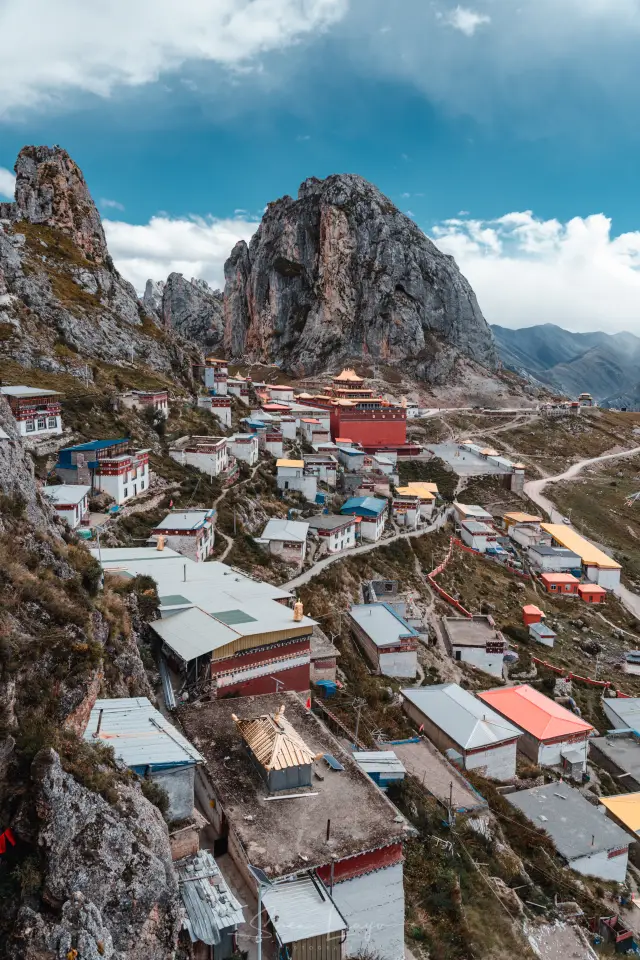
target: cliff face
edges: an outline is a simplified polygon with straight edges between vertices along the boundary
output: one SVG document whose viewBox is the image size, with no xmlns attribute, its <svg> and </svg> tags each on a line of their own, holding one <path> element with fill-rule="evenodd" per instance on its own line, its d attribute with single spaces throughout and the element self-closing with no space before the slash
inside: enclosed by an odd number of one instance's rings
<svg viewBox="0 0 640 960">
<path fill-rule="evenodd" d="M 17 160 L 15 202 L 0 204 L 0 354 L 26 367 L 36 366 L 53 371 L 64 371 L 86 376 L 86 360 L 115 365 L 134 362 L 182 377 L 187 376 L 192 347 L 170 328 L 162 328 L 156 316 L 139 301 L 135 289 L 118 274 L 109 255 L 100 217 L 79 167 L 60 147 L 24 147 Z"/>
<path fill-rule="evenodd" d="M 189 282 L 180 273 L 171 273 L 165 284 L 153 284 L 150 280 L 145 291 L 145 302 L 149 303 L 155 300 L 155 311 L 164 324 L 174 330 L 183 337 L 201 346 L 207 353 L 219 351 L 223 347 L 224 339 L 223 299 L 221 291 L 214 290 L 203 280 L 192 278 Z"/>
<path fill-rule="evenodd" d="M 287 197 L 270 204 L 249 246 L 238 242 L 225 266 L 225 348 L 230 356 L 280 364 L 299 374 L 316 372 L 355 357 L 402 364 L 420 376 L 435 382 L 448 374 L 460 353 L 493 370 L 498 365 L 492 335 L 471 289 L 452 258 L 444 254 L 373 185 L 356 175 L 333 175 L 322 181 L 312 178 L 301 184 L 297 200 Z"/>
</svg>

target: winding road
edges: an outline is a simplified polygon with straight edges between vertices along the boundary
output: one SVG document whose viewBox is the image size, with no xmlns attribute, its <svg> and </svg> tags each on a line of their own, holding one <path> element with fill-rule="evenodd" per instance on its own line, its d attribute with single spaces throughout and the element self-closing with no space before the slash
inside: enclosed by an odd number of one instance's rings
<svg viewBox="0 0 640 960">
<path fill-rule="evenodd" d="M 442 528 L 453 511 L 453 508 L 446 508 L 435 520 L 432 524 L 412 531 L 397 533 L 390 537 L 362 545 L 358 547 L 325 557 L 317 562 L 306 571 L 294 579 L 278 586 L 285 590 L 293 590 L 307 583 L 320 572 L 335 562 L 346 559 L 359 554 L 367 553 L 390 544 L 398 540 L 421 536 Z"/>
<path fill-rule="evenodd" d="M 586 467 L 616 459 L 631 457 L 640 454 L 640 446 L 631 449 L 602 455 L 598 457 L 582 460 L 572 465 L 565 471 L 557 476 L 544 478 L 527 482 L 524 486 L 524 492 L 531 500 L 548 513 L 552 523 L 564 523 L 564 516 L 558 511 L 550 500 L 543 495 L 543 491 L 546 485 L 574 478 Z M 640 619 L 640 597 L 620 583 L 614 592 L 632 615 Z"/>
</svg>

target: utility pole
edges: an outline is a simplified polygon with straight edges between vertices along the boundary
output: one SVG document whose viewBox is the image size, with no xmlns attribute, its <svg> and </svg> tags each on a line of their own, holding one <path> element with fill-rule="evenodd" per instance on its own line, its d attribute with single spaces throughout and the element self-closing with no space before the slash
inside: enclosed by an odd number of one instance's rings
<svg viewBox="0 0 640 960">
<path fill-rule="evenodd" d="M 353 704 L 356 714 L 355 739 L 357 745 L 361 712 L 363 707 L 366 705 L 366 701 L 362 698 L 354 698 Z"/>
</svg>

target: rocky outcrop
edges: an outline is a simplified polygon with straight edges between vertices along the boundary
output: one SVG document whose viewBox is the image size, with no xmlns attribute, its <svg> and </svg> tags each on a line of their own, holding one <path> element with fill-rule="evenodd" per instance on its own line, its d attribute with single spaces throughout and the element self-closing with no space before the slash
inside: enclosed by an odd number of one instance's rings
<svg viewBox="0 0 640 960">
<path fill-rule="evenodd" d="M 197 343 L 207 352 L 216 352 L 223 346 L 224 336 L 223 297 L 220 291 L 212 289 L 204 280 L 193 278 L 188 282 L 181 273 L 171 273 L 162 289 L 161 306 L 158 311 L 165 325 L 172 328 L 185 338 Z M 149 287 L 150 281 L 146 286 L 152 297 L 159 285 L 151 292 Z"/>
<path fill-rule="evenodd" d="M 51 749 L 41 751 L 33 763 L 31 776 L 37 820 L 34 839 L 44 862 L 41 897 L 50 909 L 38 912 L 23 906 L 18 916 L 13 941 L 16 956 L 65 958 L 74 947 L 82 958 L 105 957 L 123 960 L 165 960 L 172 955 L 181 923 L 178 887 L 171 859 L 167 827 L 157 809 L 144 798 L 137 786 L 118 785 L 111 803 L 86 788 L 62 769 L 58 755 Z"/>
<path fill-rule="evenodd" d="M 26 147 L 21 151 L 16 164 L 16 201 L 2 206 L 0 214 L 0 349 L 3 355 L 23 365 L 73 373 L 84 378 L 91 370 L 86 360 L 119 365 L 125 362 L 144 365 L 186 380 L 189 376 L 191 354 L 198 352 L 172 329 L 162 329 L 148 299 L 141 303 L 133 286 L 120 276 L 109 255 L 100 217 L 79 168 L 60 147 Z"/>
<path fill-rule="evenodd" d="M 65 150 L 55 146 L 27 146 L 20 152 L 15 166 L 16 180 L 14 209 L 5 208 L 5 215 L 10 215 L 12 219 L 55 228 L 71 239 L 75 246 L 84 253 L 87 258 L 98 264 L 108 262 L 108 251 L 100 216 L 92 199 L 81 171 Z"/>
<path fill-rule="evenodd" d="M 299 374 L 319 371 L 357 357 L 407 367 L 421 377 L 436 381 L 449 373 L 460 353 L 493 370 L 498 363 L 493 338 L 470 286 L 451 257 L 443 253 L 373 185 L 356 175 L 333 175 L 324 180 L 310 179 L 301 184 L 296 201 L 289 196 L 270 204 L 251 243 L 238 242 L 225 266 L 225 346 L 229 356 L 279 364 Z"/>
</svg>

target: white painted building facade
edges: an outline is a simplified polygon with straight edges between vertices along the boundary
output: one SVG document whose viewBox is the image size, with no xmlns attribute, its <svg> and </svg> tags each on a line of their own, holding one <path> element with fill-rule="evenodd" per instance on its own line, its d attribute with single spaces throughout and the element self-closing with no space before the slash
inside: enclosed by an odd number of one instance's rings
<svg viewBox="0 0 640 960">
<path fill-rule="evenodd" d="M 170 449 L 168 454 L 179 464 L 193 466 L 210 477 L 216 477 L 228 470 L 229 462 L 229 456 L 227 438 L 221 437 L 189 437 L 176 442 Z"/>
<path fill-rule="evenodd" d="M 317 476 L 306 473 L 303 460 L 292 460 L 282 459 L 277 461 L 276 467 L 277 471 L 277 488 L 283 491 L 296 491 L 301 493 L 308 502 L 316 503 L 317 487 Z"/>
<path fill-rule="evenodd" d="M 495 530 L 487 524 L 477 521 L 470 520 L 461 522 L 461 539 L 465 545 L 481 553 L 485 553 L 488 548 L 495 546 L 497 539 L 497 534 Z"/>
<path fill-rule="evenodd" d="M 257 434 L 247 433 L 235 433 L 227 439 L 229 454 L 237 459 L 246 463 L 250 466 L 254 466 L 258 462 L 259 452 L 259 439 Z"/>
<path fill-rule="evenodd" d="M 129 409 L 137 409 L 141 412 L 148 410 L 152 410 L 166 419 L 169 415 L 169 404 L 168 391 L 164 390 L 153 391 L 131 390 L 124 393 L 120 396 L 120 403 L 125 407 Z"/>
<path fill-rule="evenodd" d="M 356 522 L 353 517 L 322 514 L 315 517 L 309 518 L 309 527 L 318 535 L 323 550 L 330 554 L 339 553 L 356 546 Z"/>
<path fill-rule="evenodd" d="M 44 486 L 42 492 L 51 503 L 59 516 L 67 522 L 71 529 L 76 529 L 88 515 L 88 498 L 91 490 L 90 486 L 79 484 L 62 484 L 53 486 Z"/>
<path fill-rule="evenodd" d="M 224 427 L 230 428 L 232 424 L 231 398 L 227 396 L 214 396 L 210 395 L 198 397 L 197 403 L 198 407 L 207 411 L 217 418 Z"/>
<path fill-rule="evenodd" d="M 0 395 L 5 396 L 10 406 L 17 425 L 20 436 L 26 438 L 44 438 L 62 434 L 61 404 L 60 400 L 61 394 L 56 391 L 21 385 L 0 387 Z"/>
</svg>

